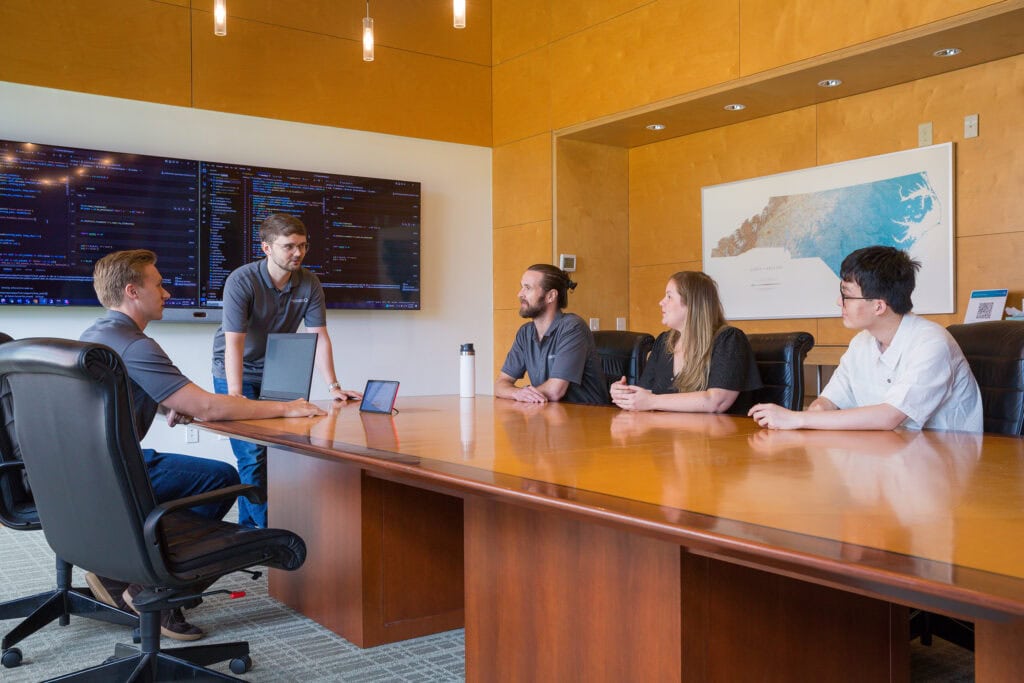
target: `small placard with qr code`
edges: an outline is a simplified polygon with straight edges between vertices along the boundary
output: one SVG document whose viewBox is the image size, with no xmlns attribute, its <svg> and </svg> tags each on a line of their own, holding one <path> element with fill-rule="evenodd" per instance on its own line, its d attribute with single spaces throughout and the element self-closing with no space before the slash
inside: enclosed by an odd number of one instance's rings
<svg viewBox="0 0 1024 683">
<path fill-rule="evenodd" d="M 982 322 L 1002 319 L 1002 315 L 1008 293 L 1007 288 L 997 290 L 978 290 L 972 291 L 964 321 L 966 323 Z"/>
</svg>

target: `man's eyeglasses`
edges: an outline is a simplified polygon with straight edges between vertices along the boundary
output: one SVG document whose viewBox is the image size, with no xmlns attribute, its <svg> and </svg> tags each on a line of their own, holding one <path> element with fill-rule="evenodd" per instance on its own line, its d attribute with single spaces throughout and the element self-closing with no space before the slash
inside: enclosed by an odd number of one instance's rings
<svg viewBox="0 0 1024 683">
<path fill-rule="evenodd" d="M 274 246 L 278 247 L 287 254 L 292 254 L 298 251 L 304 252 L 308 251 L 310 245 L 307 241 L 303 243 L 296 244 L 290 243 L 278 244 L 274 244 Z"/>
<path fill-rule="evenodd" d="M 878 297 L 862 297 L 846 295 L 840 287 L 840 295 L 843 307 L 847 300 L 876 300 Z"/>
</svg>

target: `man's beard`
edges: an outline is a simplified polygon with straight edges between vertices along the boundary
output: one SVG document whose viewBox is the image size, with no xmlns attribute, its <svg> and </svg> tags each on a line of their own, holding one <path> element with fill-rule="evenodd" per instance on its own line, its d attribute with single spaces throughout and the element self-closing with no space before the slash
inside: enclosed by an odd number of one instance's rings
<svg viewBox="0 0 1024 683">
<path fill-rule="evenodd" d="M 527 303 L 521 301 L 521 306 L 519 312 L 520 317 L 523 318 L 533 319 L 539 316 L 544 312 L 545 308 L 540 302 L 531 306 Z"/>
<path fill-rule="evenodd" d="M 291 258 L 287 258 L 283 260 L 273 259 L 274 262 L 277 267 L 284 271 L 291 272 L 296 272 L 300 270 L 302 266 L 302 262 L 301 260 L 297 263 L 293 263 Z"/>
</svg>

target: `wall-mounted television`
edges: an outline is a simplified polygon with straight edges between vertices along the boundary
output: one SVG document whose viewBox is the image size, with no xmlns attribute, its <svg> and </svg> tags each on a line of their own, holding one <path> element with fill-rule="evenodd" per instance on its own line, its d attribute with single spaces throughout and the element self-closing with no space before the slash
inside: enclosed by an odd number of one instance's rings
<svg viewBox="0 0 1024 683">
<path fill-rule="evenodd" d="M 91 284 L 94 261 L 119 249 L 148 248 L 158 253 L 158 264 L 171 296 L 165 311 L 165 320 L 219 321 L 224 280 L 233 269 L 262 257 L 258 235 L 259 224 L 268 213 L 293 213 L 307 225 L 311 247 L 304 264 L 320 277 L 329 309 L 420 309 L 420 183 L 411 181 L 382 179 L 113 152 L 0 140 L 0 305 L 55 306 L 98 306 Z"/>
</svg>

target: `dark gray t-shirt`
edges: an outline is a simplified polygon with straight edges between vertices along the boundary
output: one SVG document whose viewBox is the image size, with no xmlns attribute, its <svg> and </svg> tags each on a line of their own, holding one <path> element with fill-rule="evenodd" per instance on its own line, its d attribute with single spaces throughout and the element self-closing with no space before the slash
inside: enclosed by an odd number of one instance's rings
<svg viewBox="0 0 1024 683">
<path fill-rule="evenodd" d="M 118 311 L 108 310 L 105 316 L 98 319 L 81 334 L 80 341 L 105 344 L 119 354 L 124 362 L 131 382 L 133 415 L 139 440 L 145 436 L 153 421 L 160 403 L 190 382 L 172 362 L 156 341 L 146 335 L 130 317 Z"/>
<path fill-rule="evenodd" d="M 214 339 L 212 370 L 214 377 L 226 378 L 224 363 L 225 338 L 223 332 L 246 333 L 243 355 L 243 381 L 259 383 L 262 378 L 267 335 L 271 333 L 294 333 L 303 322 L 307 328 L 326 326 L 326 318 L 323 289 L 316 275 L 304 268 L 292 273 L 283 290 L 276 290 L 270 278 L 265 258 L 234 270 L 225 281 L 223 317 Z"/>
<path fill-rule="evenodd" d="M 542 340 L 538 340 L 535 324 L 531 321 L 521 326 L 503 365 L 501 372 L 517 380 L 529 373 L 530 382 L 536 387 L 552 377 L 569 381 L 569 387 L 562 400 L 567 402 L 604 405 L 610 402 L 607 386 L 602 366 L 591 331 L 584 321 L 576 314 L 559 312 Z"/>
</svg>

